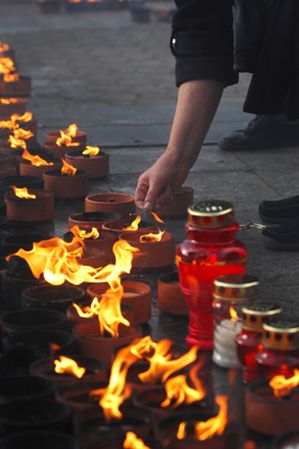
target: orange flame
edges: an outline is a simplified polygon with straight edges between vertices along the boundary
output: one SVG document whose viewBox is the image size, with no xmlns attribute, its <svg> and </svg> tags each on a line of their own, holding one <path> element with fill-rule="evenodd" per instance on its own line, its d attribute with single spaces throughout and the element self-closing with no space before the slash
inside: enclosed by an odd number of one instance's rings
<svg viewBox="0 0 299 449">
<path fill-rule="evenodd" d="M 24 100 L 19 98 L 15 98 L 11 97 L 13 98 L 0 98 L 0 103 L 3 104 L 7 104 L 5 105 L 12 104 L 16 104 L 24 102 L 22 101 Z"/>
<path fill-rule="evenodd" d="M 215 401 L 219 406 L 218 414 L 214 417 L 210 418 L 209 420 L 195 423 L 194 426 L 195 439 L 202 441 L 208 440 L 212 438 L 217 435 L 222 435 L 226 427 L 228 422 L 227 413 L 227 396 L 221 395 L 217 395 Z M 187 438 L 187 422 L 181 422 L 178 429 L 177 434 L 177 439 L 181 440 Z"/>
<path fill-rule="evenodd" d="M 55 354 L 55 352 L 57 352 L 60 348 L 60 346 L 58 344 L 54 343 L 50 343 L 50 352 L 51 354 Z"/>
<path fill-rule="evenodd" d="M 0 74 L 8 74 L 15 71 L 16 70 L 14 61 L 9 57 L 0 57 Z"/>
<path fill-rule="evenodd" d="M 145 234 L 140 236 L 140 242 L 160 242 L 162 238 L 165 231 L 158 230 L 160 231 L 157 233 L 151 233 Z"/>
<path fill-rule="evenodd" d="M 132 364 L 141 359 L 155 348 L 156 343 L 152 341 L 151 336 L 147 336 L 136 340 L 129 345 L 119 350 L 113 362 L 110 374 L 109 384 L 106 388 L 95 390 L 91 392 L 91 396 L 96 397 L 100 397 L 99 405 L 102 407 L 106 420 L 109 421 L 114 418 L 117 419 L 122 419 L 122 414 L 119 408 L 131 392 L 131 391 L 126 382 L 128 371 Z"/>
<path fill-rule="evenodd" d="M 76 361 L 68 357 L 62 355 L 57 358 L 59 359 L 54 360 L 55 370 L 56 374 L 63 374 L 67 373 L 72 375 L 77 378 L 81 379 L 85 373 L 86 372 L 86 368 L 82 367 L 79 366 Z"/>
<path fill-rule="evenodd" d="M 7 43 L 0 41 L 0 52 L 5 52 L 10 50 L 10 46 Z"/>
<path fill-rule="evenodd" d="M 187 377 L 185 374 L 176 376 L 171 378 L 166 381 L 165 386 L 166 393 L 167 397 L 161 404 L 162 407 L 171 407 L 175 409 L 184 403 L 188 405 L 201 400 L 205 397 L 205 391 L 200 380 L 196 374 L 198 369 L 200 368 L 201 364 L 196 364 L 198 365 L 194 365 L 190 371 L 190 376 L 191 380 L 195 379 L 194 388 L 190 386 L 187 382 Z M 173 400 L 176 402 L 172 404 Z"/>
<path fill-rule="evenodd" d="M 20 80 L 20 77 L 18 73 L 5 73 L 3 76 L 3 78 L 4 82 L 11 83 L 11 82 L 15 82 Z"/>
<path fill-rule="evenodd" d="M 53 162 L 48 162 L 37 155 L 33 155 L 26 149 L 23 151 L 22 158 L 31 162 L 31 165 L 39 167 L 40 166 L 53 166 Z"/>
<path fill-rule="evenodd" d="M 90 232 L 89 232 L 85 230 L 81 230 L 78 225 L 74 226 L 70 229 L 70 231 L 71 233 L 80 239 L 84 240 L 87 239 L 94 239 L 94 240 L 99 238 L 100 234 L 97 228 L 93 227 L 92 228 Z"/>
<path fill-rule="evenodd" d="M 57 146 L 62 147 L 62 146 L 73 147 L 78 147 L 80 144 L 78 142 L 74 142 L 73 143 L 72 138 L 70 135 L 63 131 L 60 131 L 60 136 L 56 141 Z"/>
<path fill-rule="evenodd" d="M 34 136 L 34 135 L 30 130 L 26 130 L 22 128 L 19 127 L 14 130 L 13 135 L 16 139 L 20 139 L 27 140 Z"/>
<path fill-rule="evenodd" d="M 28 149 L 27 148 L 27 146 L 25 140 L 16 138 L 12 135 L 10 135 L 8 139 L 9 146 L 13 149 L 16 149 L 21 148 L 24 150 Z"/>
<path fill-rule="evenodd" d="M 3 129 L 7 129 L 12 130 L 16 128 L 18 126 L 14 121 L 10 120 L 4 120 L 0 121 L 0 128 Z"/>
<path fill-rule="evenodd" d="M 78 132 L 78 128 L 77 124 L 73 123 L 74 124 L 70 124 L 65 131 L 66 134 L 72 138 L 75 138 L 77 136 Z"/>
<path fill-rule="evenodd" d="M 76 174 L 77 170 L 77 169 L 70 164 L 64 159 L 63 158 L 61 159 L 63 166 L 62 164 L 61 173 L 64 175 L 70 176 L 74 176 Z"/>
<path fill-rule="evenodd" d="M 36 194 L 31 194 L 29 193 L 27 188 L 26 187 L 22 188 L 17 188 L 16 186 L 12 186 L 13 191 L 16 197 L 23 199 L 34 199 L 36 198 Z"/>
<path fill-rule="evenodd" d="M 128 432 L 127 431 L 125 440 L 123 444 L 123 449 L 151 449 L 147 446 L 146 446 L 142 439 L 138 438 L 136 434 L 133 432 Z"/>
<path fill-rule="evenodd" d="M 24 122 L 26 123 L 31 121 L 33 117 L 33 114 L 30 112 L 26 111 L 25 113 L 21 115 L 16 113 L 11 115 L 10 119 L 15 122 Z"/>
<path fill-rule="evenodd" d="M 164 222 L 155 212 L 151 211 L 151 213 L 155 220 L 159 223 L 164 224 Z"/>
<path fill-rule="evenodd" d="M 100 147 L 92 146 L 86 146 L 85 150 L 81 153 L 84 155 L 87 155 L 91 157 L 96 156 L 100 153 Z"/>
<path fill-rule="evenodd" d="M 159 341 L 156 345 L 155 350 L 152 356 L 148 358 L 150 365 L 147 371 L 139 374 L 139 379 L 144 383 L 152 383 L 161 380 L 164 382 L 174 373 L 184 368 L 196 360 L 198 348 L 196 347 L 191 347 L 189 351 L 180 357 L 175 360 L 170 350 L 173 344 L 172 340 L 164 339 Z"/>
<path fill-rule="evenodd" d="M 229 310 L 230 318 L 231 321 L 236 322 L 238 319 L 238 315 L 235 309 L 233 308 L 235 307 L 230 306 Z"/>
<path fill-rule="evenodd" d="M 291 377 L 287 378 L 283 375 L 279 375 L 275 376 L 270 380 L 269 385 L 272 389 L 275 397 L 280 398 L 287 396 L 291 393 L 291 391 L 299 385 L 299 371 L 298 369 L 294 369 L 294 375 Z"/>
<path fill-rule="evenodd" d="M 134 231 L 138 230 L 139 224 L 140 223 L 142 219 L 141 215 L 137 215 L 137 216 L 132 222 L 129 226 L 123 228 L 124 231 Z"/>
</svg>

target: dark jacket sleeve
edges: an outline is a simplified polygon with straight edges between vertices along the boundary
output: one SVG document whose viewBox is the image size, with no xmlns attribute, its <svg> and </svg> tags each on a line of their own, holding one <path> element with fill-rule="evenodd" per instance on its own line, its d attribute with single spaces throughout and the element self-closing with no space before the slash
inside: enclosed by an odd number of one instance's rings
<svg viewBox="0 0 299 449">
<path fill-rule="evenodd" d="M 174 16 L 173 23 L 173 30 L 171 38 L 171 49 L 176 58 L 176 84 L 178 86 L 187 81 L 198 79 L 209 79 L 221 82 L 226 86 L 236 83 L 238 79 L 237 73 L 233 70 L 233 29 L 232 6 L 233 0 L 175 0 L 177 11 Z"/>
</svg>

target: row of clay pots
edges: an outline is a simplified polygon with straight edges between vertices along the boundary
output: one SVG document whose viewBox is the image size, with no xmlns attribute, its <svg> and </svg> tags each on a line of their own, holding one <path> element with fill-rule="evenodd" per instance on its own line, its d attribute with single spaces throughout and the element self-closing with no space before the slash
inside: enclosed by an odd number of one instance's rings
<svg viewBox="0 0 299 449">
<path fill-rule="evenodd" d="M 29 130 L 36 136 L 38 129 L 38 124 L 37 120 L 33 115 L 32 118 L 28 121 L 24 121 L 16 120 L 16 124 L 21 128 L 27 130 Z M 7 141 L 8 137 L 11 133 L 13 129 L 2 127 L 4 128 L 0 127 L 0 138 L 4 140 L 5 141 Z M 10 121 L 11 119 L 7 120 Z"/>
</svg>

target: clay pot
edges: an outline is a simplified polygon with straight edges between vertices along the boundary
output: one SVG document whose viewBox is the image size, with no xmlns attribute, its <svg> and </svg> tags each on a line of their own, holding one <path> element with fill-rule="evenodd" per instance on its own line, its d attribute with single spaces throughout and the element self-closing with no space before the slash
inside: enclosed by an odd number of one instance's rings
<svg viewBox="0 0 299 449">
<path fill-rule="evenodd" d="M 9 155 L 10 156 L 4 155 L 0 155 L 0 179 L 8 176 L 12 176 L 16 175 L 15 159 L 13 156 Z"/>
<path fill-rule="evenodd" d="M 26 97 L 30 96 L 32 87 L 31 84 L 31 78 L 27 76 L 21 76 L 19 80 L 17 81 L 10 82 L 0 81 L 0 96 L 3 97 Z"/>
<path fill-rule="evenodd" d="M 5 411 L 8 404 L 24 401 L 44 399 L 53 397 L 54 393 L 55 386 L 51 381 L 33 376 L 12 376 L 8 378 L 1 378 L 0 393 L 1 404 L 4 405 L 5 403 Z M 3 417 L 0 417 L 0 423 L 2 420 Z"/>
<path fill-rule="evenodd" d="M 32 115 L 32 116 L 31 120 L 26 121 L 17 119 L 16 118 L 14 119 L 15 121 L 19 126 L 20 127 L 26 130 L 30 130 L 36 137 L 38 130 L 38 122 L 37 118 Z M 23 115 L 19 116 L 22 117 L 22 116 Z"/>
<path fill-rule="evenodd" d="M 111 193 L 95 194 L 90 195 L 85 198 L 85 212 L 115 212 L 120 213 L 124 217 L 134 214 L 136 209 L 134 197 L 131 195 L 120 193 L 115 193 Z"/>
<path fill-rule="evenodd" d="M 5 102 L 9 99 L 5 98 L 0 98 L 0 120 L 8 119 L 11 115 L 16 113 L 21 115 L 25 113 L 27 108 L 27 100 L 23 98 L 13 98 L 8 100 L 12 100 L 8 103 Z"/>
<path fill-rule="evenodd" d="M 8 404 L 2 409 L 0 409 L 0 418 L 1 426 L 6 434 L 10 434 L 14 435 L 18 432 L 26 430 L 26 431 L 41 430 L 53 430 L 67 432 L 71 430 L 71 411 L 66 407 L 53 401 L 47 400 L 38 400 L 33 397 L 29 403 L 29 401 L 13 404 Z M 35 381 L 38 382 L 45 379 L 34 377 Z M 25 447 L 23 442 L 20 447 Z"/>
<path fill-rule="evenodd" d="M 115 234 L 105 231 L 101 231 L 99 237 L 96 239 L 84 239 L 84 256 L 87 257 L 89 256 L 94 257 L 98 256 L 100 260 L 100 266 L 115 262 L 115 258 L 112 250 L 113 246 L 117 239 Z M 69 232 L 64 234 L 64 240 L 68 242 L 72 241 L 73 237 L 73 232 Z M 90 232 L 91 228 L 86 230 L 86 232 Z"/>
<path fill-rule="evenodd" d="M 298 447 L 299 443 L 299 433 L 298 431 L 296 432 L 292 432 L 284 434 L 281 435 L 276 438 L 275 438 L 272 449 L 295 449 Z"/>
<path fill-rule="evenodd" d="M 65 158 L 67 153 L 72 151 L 72 147 L 64 146 L 58 147 L 54 142 L 44 143 L 44 148 L 54 159 L 58 159 Z M 73 147 L 77 150 L 82 150 L 84 149 L 84 145 L 79 144 L 79 146 L 75 147 Z"/>
<path fill-rule="evenodd" d="M 126 230 L 127 227 L 130 226 L 136 217 L 136 215 L 132 215 L 132 217 L 128 218 L 123 218 L 119 220 L 115 220 L 108 222 L 103 225 L 103 229 L 114 233 L 118 236 L 125 232 L 135 232 L 137 231 L 130 230 Z M 146 232 L 153 232 L 157 231 L 157 227 L 154 227 L 153 224 L 143 220 L 138 224 L 138 229 L 142 230 Z"/>
<path fill-rule="evenodd" d="M 237 431 L 234 425 L 230 424 L 227 426 L 223 434 L 204 441 L 201 441 L 190 438 L 180 440 L 176 438 L 178 427 L 182 421 L 191 422 L 205 421 L 214 416 L 208 412 L 203 411 L 200 413 L 197 412 L 173 413 L 160 418 L 156 424 L 155 431 L 156 437 L 165 444 L 166 447 L 173 449 L 193 449 L 239 449 Z"/>
<path fill-rule="evenodd" d="M 31 233 L 33 234 L 28 234 L 10 235 L 6 236 L 3 240 L 3 245 L 4 243 L 5 247 L 10 247 L 12 252 L 16 251 L 20 248 L 26 249 L 27 250 L 31 250 L 33 247 L 33 243 L 35 242 L 39 242 L 45 240 L 51 239 L 52 237 L 48 234 L 35 234 Z"/>
<path fill-rule="evenodd" d="M 3 169 L 1 167 L 0 172 L 0 179 L 4 178 L 10 176 L 8 177 L 15 176 L 17 174 L 17 170 L 15 166 L 14 166 Z"/>
<path fill-rule="evenodd" d="M 89 228 L 94 227 L 101 231 L 104 224 L 109 221 L 115 220 L 120 218 L 120 215 L 117 213 L 113 213 L 91 212 L 84 212 L 82 213 L 77 213 L 72 215 L 68 218 L 69 228 L 70 228 L 76 225 L 81 229 L 91 229 Z"/>
<path fill-rule="evenodd" d="M 175 256 L 175 243 L 173 235 L 166 231 L 163 235 L 161 241 L 146 242 L 140 242 L 140 237 L 147 233 L 143 231 L 137 231 L 132 233 L 128 232 L 121 234 L 120 238 L 125 240 L 133 246 L 139 249 L 139 253 L 134 253 L 133 264 L 133 268 L 144 269 L 150 269 L 170 266 L 174 262 Z"/>
<path fill-rule="evenodd" d="M 7 334 L 10 334 L 14 332 L 20 332 L 28 330 L 55 329 L 62 329 L 66 327 L 66 320 L 65 315 L 57 311 L 46 309 L 31 309 L 29 310 L 19 310 L 7 312 L 2 315 L 0 319 L 0 325 L 3 332 Z"/>
<path fill-rule="evenodd" d="M 80 147 L 84 146 L 84 148 L 85 148 L 87 141 L 87 136 L 85 132 L 78 129 L 77 134 L 73 139 L 72 137 L 72 142 L 80 143 Z M 46 144 L 51 143 L 56 143 L 56 141 L 60 136 L 60 131 L 58 130 L 59 131 L 54 131 L 49 133 L 46 135 L 44 143 Z M 73 148 L 75 152 L 79 150 L 79 148 L 77 147 L 68 147 L 68 148 L 71 152 Z"/>
<path fill-rule="evenodd" d="M 68 407 L 72 409 L 73 412 L 77 412 L 91 407 L 98 404 L 98 399 L 90 395 L 91 391 L 101 388 L 105 388 L 107 385 L 107 380 L 103 381 L 83 381 L 82 382 L 69 384 L 63 384 L 59 385 L 56 394 L 56 401 L 63 404 Z"/>
<path fill-rule="evenodd" d="M 53 165 L 49 166 L 43 165 L 40 166 L 32 165 L 30 161 L 22 159 L 20 161 L 19 168 L 19 172 L 21 176 L 35 176 L 40 177 L 42 178 L 45 172 L 51 170 L 60 170 L 62 165 L 60 161 L 55 161 L 54 160 Z M 49 161 L 47 162 L 51 162 L 53 161 Z"/>
<path fill-rule="evenodd" d="M 75 175 L 73 176 L 62 175 L 59 170 L 50 170 L 45 172 L 43 176 L 44 180 L 45 190 L 49 191 L 54 193 L 55 198 L 62 199 L 71 199 L 82 198 L 87 194 L 88 190 L 88 178 L 87 174 L 81 171 L 77 171 Z"/>
<path fill-rule="evenodd" d="M 291 397 L 287 400 L 284 398 L 277 398 L 273 395 L 272 390 L 268 385 L 268 381 L 261 381 L 250 384 L 246 391 L 245 402 L 246 423 L 249 428 L 257 432 L 269 435 L 277 435 L 284 433 L 298 430 L 299 395 L 299 390 L 297 389 L 293 390 Z"/>
<path fill-rule="evenodd" d="M 122 299 L 122 303 L 129 305 L 132 309 L 134 313 L 134 324 L 141 324 L 146 322 L 151 319 L 151 312 L 152 296 L 151 289 L 149 285 L 141 282 L 131 281 L 124 281 L 122 284 L 124 288 L 124 295 Z M 88 295 L 91 299 L 97 296 L 97 297 L 103 293 L 103 289 L 102 285 L 98 284 L 93 284 L 88 287 L 87 292 Z"/>
<path fill-rule="evenodd" d="M 32 199 L 28 199 L 20 198 L 16 197 L 15 192 L 8 192 L 5 197 L 5 200 L 8 220 L 14 221 L 25 222 L 39 222 L 51 220 L 54 218 L 55 209 L 54 202 L 54 197 L 53 193 L 37 190 L 29 190 L 29 194 L 35 194 L 36 198 Z"/>
<path fill-rule="evenodd" d="M 98 360 L 103 360 L 109 367 L 112 359 L 112 353 L 117 346 L 130 344 L 135 339 L 141 336 L 141 331 L 139 328 L 131 326 L 127 327 L 120 325 L 119 328 L 119 337 L 113 338 L 110 336 L 101 336 L 98 323 L 92 320 L 86 320 L 86 322 L 79 323 L 74 328 L 73 332 L 79 349 L 82 354 L 88 357 L 92 357 Z"/>
<path fill-rule="evenodd" d="M 96 178 L 100 178 L 108 176 L 109 172 L 109 155 L 103 152 L 100 152 L 99 155 L 90 157 L 90 156 L 82 154 L 82 150 L 77 151 L 76 149 L 71 152 L 66 153 L 66 160 L 78 169 L 85 171 L 89 176 L 92 179 Z"/>
<path fill-rule="evenodd" d="M 42 178 L 34 176 L 10 176 L 3 178 L 1 181 L 1 185 L 5 189 L 11 188 L 11 186 L 15 186 L 19 188 L 23 188 L 26 187 L 30 190 L 31 189 L 38 189 L 42 190 L 44 185 L 43 180 Z"/>
<path fill-rule="evenodd" d="M 98 382 L 106 380 L 106 371 L 104 363 L 90 358 L 79 356 L 75 356 L 71 355 L 69 357 L 76 361 L 79 366 L 86 368 L 86 371 L 82 378 L 78 378 L 69 374 L 57 374 L 55 371 L 55 367 L 54 360 L 58 358 L 56 356 L 39 360 L 38 360 L 31 365 L 31 374 L 42 378 L 47 379 L 53 382 L 57 385 L 68 384 L 72 384 L 76 383 L 76 385 L 81 382 L 92 382 L 90 381 Z"/>
<path fill-rule="evenodd" d="M 158 303 L 158 308 L 163 311 L 173 315 L 184 316 L 188 316 L 189 312 L 188 307 L 183 294 L 181 290 L 178 275 L 177 273 L 168 273 L 160 277 L 158 281 L 157 297 Z"/>
<path fill-rule="evenodd" d="M 23 308 L 27 309 L 38 308 L 45 308 L 54 309 L 59 311 L 66 312 L 67 308 L 74 302 L 81 303 L 85 298 L 85 294 L 84 290 L 78 287 L 71 285 L 52 286 L 52 285 L 47 284 L 45 285 L 38 285 L 34 287 L 26 289 L 22 293 L 22 304 Z"/>
<path fill-rule="evenodd" d="M 51 448 L 60 449 L 80 449 L 79 443 L 75 441 L 72 437 L 64 433 L 49 431 L 23 431 L 25 432 L 20 432 L 1 438 L 0 439 L 0 448 L 5 449 L 18 449 L 21 447 L 27 447 L 31 449 L 47 449 Z"/>
<path fill-rule="evenodd" d="M 1 294 L 3 307 L 7 310 L 15 310 L 21 308 L 21 295 L 24 290 L 37 284 L 38 284 L 38 280 L 34 278 L 31 274 L 20 272 L 22 273 L 17 273 L 14 271 L 9 269 L 4 271 L 2 275 L 2 280 L 1 287 L 2 291 Z"/>
<path fill-rule="evenodd" d="M 76 349 L 73 336 L 65 332 L 54 330 L 40 330 L 36 331 L 27 331 L 14 333 L 4 338 L 3 343 L 4 352 L 18 346 L 30 349 L 35 353 L 35 358 L 38 359 L 51 356 L 55 353 L 60 354 L 73 353 Z"/>
<path fill-rule="evenodd" d="M 157 211 L 159 216 L 163 217 L 174 218 L 183 217 L 187 215 L 187 211 L 188 207 L 192 205 L 194 201 L 194 193 L 192 187 L 183 186 L 176 192 L 174 192 L 174 200 L 170 203 L 162 207 Z"/>
</svg>

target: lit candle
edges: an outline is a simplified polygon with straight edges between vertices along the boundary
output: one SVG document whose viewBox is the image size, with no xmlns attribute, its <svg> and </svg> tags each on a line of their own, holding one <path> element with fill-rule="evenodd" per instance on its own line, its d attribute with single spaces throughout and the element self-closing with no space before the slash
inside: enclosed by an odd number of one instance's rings
<svg viewBox="0 0 299 449">
<path fill-rule="evenodd" d="M 239 368 L 240 364 L 237 356 L 235 339 L 236 335 L 240 332 L 241 328 L 241 322 L 238 320 L 223 319 L 220 323 L 216 325 L 214 336 L 214 346 L 213 361 L 218 365 L 225 368 Z"/>
</svg>

